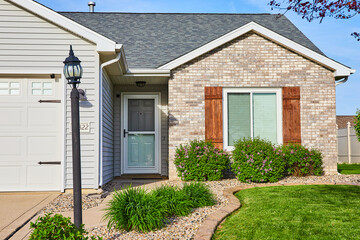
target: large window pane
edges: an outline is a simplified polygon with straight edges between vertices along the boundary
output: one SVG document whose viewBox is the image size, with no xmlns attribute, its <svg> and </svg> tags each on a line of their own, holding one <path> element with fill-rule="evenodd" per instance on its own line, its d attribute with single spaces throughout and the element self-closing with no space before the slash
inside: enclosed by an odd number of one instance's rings
<svg viewBox="0 0 360 240">
<path fill-rule="evenodd" d="M 131 131 L 154 131 L 155 129 L 154 115 L 155 113 L 155 104 L 154 99 L 129 99 L 128 102 L 128 130 Z"/>
<path fill-rule="evenodd" d="M 253 93 L 253 127 L 254 137 L 258 137 L 269 140 L 274 143 L 277 143 L 277 120 L 276 97 L 276 93 Z"/>
<path fill-rule="evenodd" d="M 235 141 L 241 139 L 245 137 L 251 137 L 250 114 L 250 93 L 229 93 L 228 96 L 228 145 L 233 146 Z"/>
</svg>

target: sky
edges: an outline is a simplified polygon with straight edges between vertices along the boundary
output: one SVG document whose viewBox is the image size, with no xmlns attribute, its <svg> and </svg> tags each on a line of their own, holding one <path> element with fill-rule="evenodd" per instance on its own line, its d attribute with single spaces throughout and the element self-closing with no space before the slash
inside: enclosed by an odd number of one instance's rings
<svg viewBox="0 0 360 240">
<path fill-rule="evenodd" d="M 353 32 L 360 32 L 360 16 L 356 16 L 350 19 L 342 20 L 327 18 L 320 24 L 318 20 L 310 23 L 303 19 L 298 15 L 292 12 L 287 12 L 286 15 L 313 43 L 329 57 L 345 65 L 357 70 L 357 72 L 349 77 L 347 82 L 336 87 L 336 109 L 337 115 L 354 115 L 360 106 L 360 41 L 356 41 L 350 34 Z M 133 12 L 172 13 L 176 12 L 181 13 L 271 13 L 275 14 L 284 12 L 277 10 L 272 10 L 268 4 L 270 0 L 99 0 L 94 2 L 96 2 L 95 11 L 100 12 Z M 40 3 L 56 11 L 77 11 L 84 12 L 88 11 L 88 0 L 36 0 Z"/>
</svg>

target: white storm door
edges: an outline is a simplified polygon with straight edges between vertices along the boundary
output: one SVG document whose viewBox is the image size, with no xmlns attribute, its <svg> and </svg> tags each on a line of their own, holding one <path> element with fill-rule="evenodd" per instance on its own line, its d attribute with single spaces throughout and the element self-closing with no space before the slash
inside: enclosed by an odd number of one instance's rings
<svg viewBox="0 0 360 240">
<path fill-rule="evenodd" d="M 158 99 L 158 95 L 124 95 L 123 122 L 123 148 L 124 152 L 123 159 L 123 173 L 128 174 L 140 174 L 159 173 L 159 120 Z"/>
</svg>

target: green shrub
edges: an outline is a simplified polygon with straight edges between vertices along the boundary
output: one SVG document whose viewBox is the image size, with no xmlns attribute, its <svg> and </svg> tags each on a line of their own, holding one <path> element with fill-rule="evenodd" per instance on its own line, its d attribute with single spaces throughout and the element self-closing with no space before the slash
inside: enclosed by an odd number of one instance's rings
<svg viewBox="0 0 360 240">
<path fill-rule="evenodd" d="M 233 152 L 233 161 L 232 168 L 237 177 L 239 181 L 244 182 L 275 182 L 284 176 L 285 167 L 286 165 L 283 159 L 283 155 L 280 149 L 275 147 L 271 142 L 257 138 L 253 139 L 246 139 L 240 140 L 235 143 L 235 148 Z"/>
<path fill-rule="evenodd" d="M 85 236 L 88 233 L 84 229 L 84 225 L 81 225 L 81 228 L 79 229 L 70 221 L 70 217 L 67 218 L 59 214 L 52 215 L 52 213 L 49 213 L 44 216 L 37 219 L 35 223 L 31 222 L 30 225 L 32 232 L 29 239 L 32 240 L 44 240 L 53 239 L 76 240 L 86 240 L 90 238 Z M 92 236 L 91 239 L 103 239 L 99 237 L 97 238 Z"/>
<path fill-rule="evenodd" d="M 360 141 L 360 109 L 357 109 L 356 115 L 354 121 L 354 129 L 357 136 L 359 143 Z"/>
<path fill-rule="evenodd" d="M 161 205 L 165 208 L 168 216 L 173 216 L 171 215 L 180 216 L 184 216 L 188 215 L 191 211 L 192 206 L 192 202 L 191 201 L 185 193 L 185 192 L 180 189 L 176 187 L 166 186 L 161 186 L 152 192 L 157 200 L 163 203 Z"/>
<path fill-rule="evenodd" d="M 195 183 L 197 182 L 188 184 L 185 183 L 182 189 L 182 191 L 187 197 L 190 200 L 192 209 L 193 208 L 198 208 L 206 206 L 211 206 L 215 204 L 216 202 L 213 195 L 210 190 L 207 186 L 201 183 Z"/>
<path fill-rule="evenodd" d="M 180 178 L 185 181 L 189 180 L 204 181 L 208 180 L 211 181 L 222 179 L 224 170 L 229 168 L 230 159 L 229 154 L 224 151 L 214 147 L 213 143 L 199 140 L 192 140 L 189 144 L 181 145 L 176 149 L 175 164 Z"/>
<path fill-rule="evenodd" d="M 287 165 L 286 170 L 287 174 L 295 176 L 299 176 L 316 175 L 320 176 L 323 173 L 322 168 L 322 153 L 317 150 L 310 150 L 305 147 L 301 145 L 295 144 L 288 145 L 283 145 L 282 150 L 284 155 L 284 159 Z"/>
<path fill-rule="evenodd" d="M 162 206 L 162 202 L 157 199 L 154 194 L 150 194 L 141 188 L 133 188 L 131 187 L 122 191 L 114 191 L 113 198 L 109 203 L 104 217 L 108 220 L 108 228 L 114 227 L 119 230 L 123 229 L 127 231 L 134 230 L 145 232 L 151 231 L 163 227 L 165 224 L 166 209 Z"/>
</svg>

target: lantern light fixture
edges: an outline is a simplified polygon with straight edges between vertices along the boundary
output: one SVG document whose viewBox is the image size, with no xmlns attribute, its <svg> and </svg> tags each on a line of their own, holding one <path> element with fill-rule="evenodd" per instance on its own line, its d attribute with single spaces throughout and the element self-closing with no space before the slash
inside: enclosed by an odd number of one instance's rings
<svg viewBox="0 0 360 240">
<path fill-rule="evenodd" d="M 68 83 L 73 85 L 73 87 L 77 87 L 75 86 L 80 83 L 80 79 L 82 78 L 83 70 L 81 64 L 80 65 L 81 61 L 74 55 L 74 53 L 72 49 L 72 45 L 70 45 L 70 48 L 69 55 L 65 60 L 63 63 L 64 63 L 64 67 L 63 71 L 66 79 L 67 79 Z"/>
</svg>

